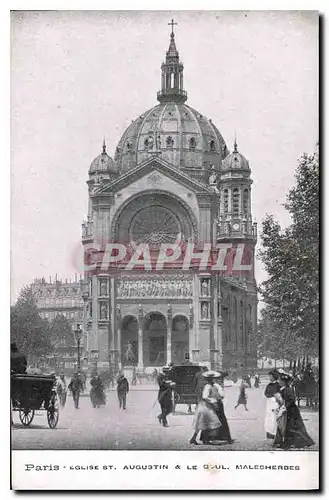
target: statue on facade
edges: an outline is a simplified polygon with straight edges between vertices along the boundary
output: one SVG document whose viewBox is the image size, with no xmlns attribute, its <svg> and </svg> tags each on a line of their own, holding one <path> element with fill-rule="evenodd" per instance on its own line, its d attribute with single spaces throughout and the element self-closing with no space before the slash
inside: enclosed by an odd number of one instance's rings
<svg viewBox="0 0 329 500">
<path fill-rule="evenodd" d="M 217 187 L 217 176 L 214 165 L 213 167 L 212 165 L 211 173 L 209 177 L 209 185 Z"/>
<path fill-rule="evenodd" d="M 102 320 L 106 320 L 108 317 L 108 307 L 106 303 L 104 303 L 100 305 L 100 319 Z"/>
<path fill-rule="evenodd" d="M 201 282 L 201 292 L 202 296 L 208 296 L 209 294 L 209 283 L 208 279 L 203 279 Z"/>
<path fill-rule="evenodd" d="M 203 302 L 201 306 L 201 319 L 208 319 L 209 315 L 209 306 L 207 302 Z"/>
<path fill-rule="evenodd" d="M 124 358 L 126 362 L 134 362 L 135 360 L 135 356 L 133 350 L 132 345 L 129 341 L 126 346 L 126 349 L 124 354 Z"/>
<path fill-rule="evenodd" d="M 100 287 L 100 293 L 102 296 L 106 296 L 107 294 L 107 281 L 105 280 L 101 280 Z"/>
</svg>

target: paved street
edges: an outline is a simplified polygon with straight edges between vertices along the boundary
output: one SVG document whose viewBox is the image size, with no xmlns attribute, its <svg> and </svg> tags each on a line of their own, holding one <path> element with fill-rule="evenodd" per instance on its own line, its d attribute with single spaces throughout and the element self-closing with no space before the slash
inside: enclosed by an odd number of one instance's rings
<svg viewBox="0 0 329 500">
<path fill-rule="evenodd" d="M 195 446 L 188 444 L 192 433 L 192 415 L 187 415 L 187 405 L 178 405 L 176 414 L 169 417 L 169 428 L 162 428 L 155 417 L 159 412 L 156 386 L 146 384 L 133 387 L 128 395 L 127 411 L 119 410 L 117 400 L 116 392 L 112 390 L 107 393 L 107 404 L 105 408 L 94 409 L 88 397 L 81 397 L 79 410 L 74 409 L 72 397 L 68 396 L 66 408 L 61 411 L 58 425 L 55 430 L 49 430 L 45 412 L 38 412 L 29 428 L 22 427 L 17 413 L 14 414 L 14 425 L 12 433 L 12 449 L 111 449 L 126 450 L 130 449 L 141 450 L 155 449 L 162 450 L 199 450 L 203 449 L 252 450 L 271 450 L 271 442 L 264 439 L 263 421 L 265 408 L 264 385 L 257 389 L 253 388 L 248 390 L 248 412 L 241 406 L 234 410 L 239 389 L 235 386 L 225 387 L 225 407 L 232 438 L 237 440 L 232 445 Z M 319 423 L 318 412 L 311 412 L 303 409 L 302 414 L 306 428 L 317 445 L 307 450 L 318 449 L 318 439 Z"/>
</svg>

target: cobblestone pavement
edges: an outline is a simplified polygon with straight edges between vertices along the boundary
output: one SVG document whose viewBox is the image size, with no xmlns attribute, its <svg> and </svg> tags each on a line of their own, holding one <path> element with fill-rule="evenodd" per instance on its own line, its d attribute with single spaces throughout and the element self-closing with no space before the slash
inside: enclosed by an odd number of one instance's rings
<svg viewBox="0 0 329 500">
<path fill-rule="evenodd" d="M 61 410 L 58 426 L 53 430 L 48 428 L 46 412 L 37 412 L 31 426 L 27 428 L 22 426 L 16 412 L 14 416 L 14 424 L 12 432 L 12 449 L 86 449 L 149 450 L 153 449 L 164 450 L 254 450 L 271 450 L 271 441 L 265 439 L 263 426 L 265 406 L 264 384 L 259 389 L 253 388 L 248 390 L 248 412 L 241 406 L 234 410 L 238 394 L 238 388 L 234 386 L 225 388 L 225 410 L 234 443 L 208 446 L 195 446 L 188 444 L 193 431 L 192 426 L 193 416 L 188 414 L 186 405 L 177 405 L 177 414 L 169 416 L 169 428 L 164 428 L 158 424 L 156 417 L 159 412 L 159 406 L 157 402 L 157 387 L 149 385 L 132 387 L 128 395 L 126 411 L 119 410 L 116 392 L 112 390 L 107 393 L 107 406 L 99 409 L 93 409 L 88 396 L 80 398 L 80 410 L 74 409 L 72 397 L 69 396 L 65 409 Z M 319 417 L 317 412 L 306 411 L 303 407 L 302 414 L 307 430 L 317 445 L 307 449 L 318 450 Z"/>
</svg>

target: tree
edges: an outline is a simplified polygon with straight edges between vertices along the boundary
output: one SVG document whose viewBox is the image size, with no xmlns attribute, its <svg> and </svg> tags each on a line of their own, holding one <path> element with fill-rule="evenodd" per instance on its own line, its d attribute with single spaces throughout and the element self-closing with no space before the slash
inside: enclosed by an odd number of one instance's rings
<svg viewBox="0 0 329 500">
<path fill-rule="evenodd" d="M 35 297 L 31 286 L 26 286 L 21 291 L 16 303 L 11 308 L 11 341 L 16 343 L 18 347 L 28 358 L 29 363 L 34 364 L 36 360 L 42 358 L 52 350 L 51 346 L 48 321 L 42 318 L 38 313 L 36 297 Z"/>
<path fill-rule="evenodd" d="M 50 324 L 50 330 L 51 342 L 55 350 L 58 346 L 71 346 L 75 345 L 75 341 L 73 331 L 72 333 L 72 328 L 70 323 L 66 317 L 62 315 L 57 315 Z"/>
<path fill-rule="evenodd" d="M 318 271 L 319 261 L 318 257 L 319 249 L 319 171 L 318 152 L 310 156 L 304 154 L 299 161 L 295 176 L 296 180 L 295 186 L 289 191 L 285 207 L 291 215 L 292 223 L 288 228 L 282 229 L 280 225 L 271 215 L 267 215 L 262 225 L 262 248 L 260 255 L 269 277 L 261 286 L 261 292 L 267 307 L 267 316 L 276 329 L 285 349 L 295 352 L 303 349 L 303 355 L 317 355 L 319 339 L 319 280 Z"/>
</svg>

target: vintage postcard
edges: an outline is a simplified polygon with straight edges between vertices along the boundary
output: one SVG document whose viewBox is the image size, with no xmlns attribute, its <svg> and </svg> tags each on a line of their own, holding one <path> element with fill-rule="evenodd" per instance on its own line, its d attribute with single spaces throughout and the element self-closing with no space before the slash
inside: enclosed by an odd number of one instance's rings
<svg viewBox="0 0 329 500">
<path fill-rule="evenodd" d="M 319 132 L 319 14 L 315 11 L 21 11 L 11 11 L 11 230 L 12 234 L 11 305 L 11 426 L 12 488 L 16 490 L 315 490 L 319 489 Z"/>
</svg>

